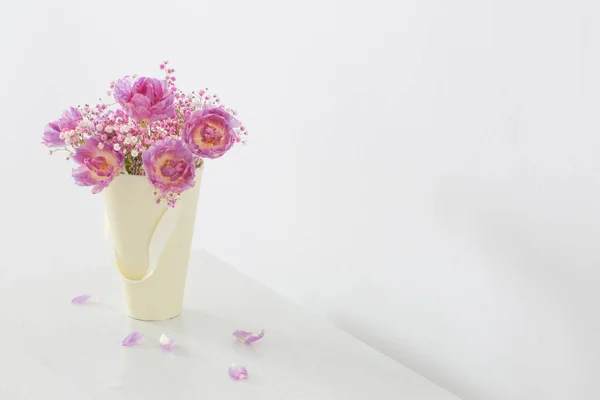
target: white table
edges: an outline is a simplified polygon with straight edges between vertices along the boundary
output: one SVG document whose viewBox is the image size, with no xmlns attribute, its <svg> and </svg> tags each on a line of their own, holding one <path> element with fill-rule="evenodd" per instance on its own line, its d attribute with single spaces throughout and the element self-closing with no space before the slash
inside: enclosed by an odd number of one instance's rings
<svg viewBox="0 0 600 400">
<path fill-rule="evenodd" d="M 56 275 L 51 278 L 21 281 L 0 295 L 0 337 L 3 343 L 0 358 L 0 400 L 20 399 L 98 400 L 175 399 L 286 399 L 324 399 L 457 400 L 455 396 L 319 318 L 314 316 L 206 253 L 199 253 L 192 256 L 183 315 L 170 321 L 149 323 L 129 319 L 122 310 L 118 274 L 109 267 L 80 273 Z M 250 346 L 235 341 L 230 332 L 237 328 L 256 330 L 264 327 L 267 333 L 262 340 Z M 250 375 L 247 381 L 232 381 L 226 371 L 232 362 L 247 366 Z M 145 333 L 144 344 L 134 347 L 121 347 L 121 340 L 133 329 Z M 157 341 L 162 332 L 178 340 L 171 353 L 160 349 Z M 96 298 L 96 303 L 80 306 L 70 304 L 71 297 L 87 292 Z"/>
</svg>

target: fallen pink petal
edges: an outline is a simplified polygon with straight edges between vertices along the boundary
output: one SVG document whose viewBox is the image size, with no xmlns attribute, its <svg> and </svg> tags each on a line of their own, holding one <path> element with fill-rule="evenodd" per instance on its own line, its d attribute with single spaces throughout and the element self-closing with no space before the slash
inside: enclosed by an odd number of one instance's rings
<svg viewBox="0 0 600 400">
<path fill-rule="evenodd" d="M 81 295 L 74 297 L 71 301 L 72 304 L 83 304 L 87 302 L 87 301 L 91 296 L 86 294 L 82 294 L 84 295 Z"/>
<path fill-rule="evenodd" d="M 232 379 L 237 380 L 244 380 L 248 378 L 248 372 L 246 367 L 241 365 L 236 364 L 232 364 L 229 368 L 229 375 Z"/>
<path fill-rule="evenodd" d="M 160 345 L 162 349 L 166 350 L 170 350 L 175 344 L 176 343 L 176 339 L 167 337 L 166 335 L 162 334 L 159 340 Z"/>
<path fill-rule="evenodd" d="M 264 329 L 263 329 L 256 335 L 255 335 L 251 332 L 243 330 L 236 330 L 231 334 L 235 337 L 241 342 L 248 345 L 257 341 L 263 338 L 264 336 Z"/>
<path fill-rule="evenodd" d="M 136 331 L 132 331 L 128 336 L 124 338 L 122 342 L 122 346 L 129 346 L 127 347 L 134 346 L 140 344 L 143 340 L 144 336 L 143 333 Z"/>
</svg>

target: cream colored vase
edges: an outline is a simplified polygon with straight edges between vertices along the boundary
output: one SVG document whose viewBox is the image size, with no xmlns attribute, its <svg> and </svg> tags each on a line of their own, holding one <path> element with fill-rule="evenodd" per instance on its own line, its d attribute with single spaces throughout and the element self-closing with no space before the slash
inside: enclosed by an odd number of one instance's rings
<svg viewBox="0 0 600 400">
<path fill-rule="evenodd" d="M 174 208 L 168 208 L 164 202 L 157 204 L 154 189 L 145 176 L 122 175 L 115 178 L 105 190 L 105 229 L 110 255 L 121 275 L 127 314 L 135 319 L 152 321 L 165 320 L 178 316 L 181 312 L 192 239 L 203 167 L 196 170 L 195 187 L 184 192 Z"/>
</svg>

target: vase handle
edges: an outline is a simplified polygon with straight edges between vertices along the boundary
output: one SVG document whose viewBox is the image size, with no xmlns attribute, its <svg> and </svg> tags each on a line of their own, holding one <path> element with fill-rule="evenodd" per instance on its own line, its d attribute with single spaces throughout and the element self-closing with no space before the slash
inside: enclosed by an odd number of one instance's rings
<svg viewBox="0 0 600 400">
<path fill-rule="evenodd" d="M 105 241 L 112 264 L 116 267 L 123 279 L 131 283 L 136 283 L 144 281 L 150 278 L 154 273 L 158 265 L 161 256 L 165 249 L 172 234 L 176 227 L 181 215 L 181 207 L 175 207 L 173 208 L 167 208 L 161 217 L 151 237 L 148 250 L 149 254 L 149 264 L 145 274 L 141 279 L 137 280 L 126 278 L 118 264 L 113 243 L 110 236 L 110 223 L 107 215 L 105 211 Z"/>
</svg>

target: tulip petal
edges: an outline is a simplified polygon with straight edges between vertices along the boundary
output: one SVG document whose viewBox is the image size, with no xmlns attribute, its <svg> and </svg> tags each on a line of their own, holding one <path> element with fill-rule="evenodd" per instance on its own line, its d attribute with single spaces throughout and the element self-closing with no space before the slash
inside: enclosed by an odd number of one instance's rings
<svg viewBox="0 0 600 400">
<path fill-rule="evenodd" d="M 170 350 L 175 344 L 176 343 L 176 339 L 167 337 L 165 334 L 162 334 L 159 340 L 160 345 L 162 349 L 166 350 Z"/>
<path fill-rule="evenodd" d="M 235 380 L 246 380 L 248 377 L 248 372 L 246 367 L 241 365 L 235 364 L 231 364 L 228 371 L 230 377 Z"/>
<path fill-rule="evenodd" d="M 71 301 L 72 304 L 76 304 L 80 305 L 86 303 L 87 301 L 91 296 L 86 294 L 82 294 L 73 298 Z"/>
<path fill-rule="evenodd" d="M 264 330 L 263 328 L 257 335 L 251 334 L 253 333 L 248 331 L 242 330 L 236 330 L 231 334 L 235 337 L 241 342 L 248 345 L 257 341 L 263 338 L 264 336 Z"/>
<path fill-rule="evenodd" d="M 134 346 L 140 344 L 143 340 L 144 336 L 143 333 L 137 331 L 133 331 L 123 339 L 122 344 L 122 346 L 126 346 L 129 347 Z"/>
</svg>

